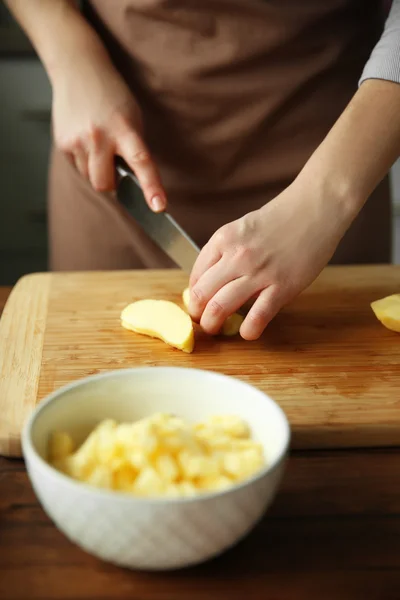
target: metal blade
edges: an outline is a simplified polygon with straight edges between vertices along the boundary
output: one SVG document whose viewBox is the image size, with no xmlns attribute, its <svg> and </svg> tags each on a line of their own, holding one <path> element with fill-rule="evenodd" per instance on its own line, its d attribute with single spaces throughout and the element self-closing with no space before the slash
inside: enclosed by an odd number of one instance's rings
<svg viewBox="0 0 400 600">
<path fill-rule="evenodd" d="M 171 216 L 167 212 L 155 213 L 149 208 L 145 200 L 138 180 L 126 164 L 118 158 L 116 163 L 118 175 L 123 179 L 119 183 L 117 194 L 119 201 L 153 241 L 180 267 L 187 272 L 190 273 L 199 254 L 200 250 L 194 242 Z"/>
</svg>

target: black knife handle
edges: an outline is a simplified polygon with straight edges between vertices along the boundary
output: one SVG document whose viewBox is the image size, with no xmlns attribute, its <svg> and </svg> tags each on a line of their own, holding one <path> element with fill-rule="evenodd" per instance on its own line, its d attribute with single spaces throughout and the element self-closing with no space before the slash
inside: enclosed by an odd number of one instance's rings
<svg viewBox="0 0 400 600">
<path fill-rule="evenodd" d="M 132 170 L 123 158 L 119 156 L 115 156 L 114 162 L 118 178 L 120 180 L 126 177 L 128 177 L 134 181 L 137 186 L 141 189 L 140 183 L 136 176 Z"/>
<path fill-rule="evenodd" d="M 135 175 L 132 170 L 122 157 L 116 155 L 114 160 L 117 176 L 117 197 L 120 203 L 130 212 L 130 207 L 132 203 L 135 199 L 134 195 L 130 194 L 124 194 L 120 193 L 118 189 L 120 183 L 123 179 L 128 178 L 133 181 L 137 188 L 137 190 L 142 196 L 144 201 L 145 201 L 143 192 L 141 187 L 139 181 Z"/>
</svg>

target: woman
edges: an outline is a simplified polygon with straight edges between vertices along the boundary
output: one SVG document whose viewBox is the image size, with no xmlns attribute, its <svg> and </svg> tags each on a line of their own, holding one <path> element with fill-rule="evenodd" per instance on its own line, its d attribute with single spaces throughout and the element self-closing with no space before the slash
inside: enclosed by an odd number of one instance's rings
<svg viewBox="0 0 400 600">
<path fill-rule="evenodd" d="M 83 4 L 83 14 L 69 0 L 6 0 L 32 40 L 46 68 L 53 87 L 53 120 L 55 144 L 50 173 L 50 224 L 51 264 L 54 269 L 136 268 L 173 266 L 118 207 L 113 192 L 115 185 L 113 157 L 120 154 L 136 172 L 148 202 L 155 212 L 167 208 L 203 249 L 191 275 L 191 314 L 209 333 L 217 333 L 224 319 L 247 301 L 255 300 L 240 330 L 243 339 L 257 339 L 278 310 L 310 284 L 328 262 L 386 262 L 391 259 L 390 202 L 386 175 L 400 152 L 400 0 L 394 1 L 383 35 L 384 13 L 380 2 L 372 0 L 94 0 Z"/>
</svg>

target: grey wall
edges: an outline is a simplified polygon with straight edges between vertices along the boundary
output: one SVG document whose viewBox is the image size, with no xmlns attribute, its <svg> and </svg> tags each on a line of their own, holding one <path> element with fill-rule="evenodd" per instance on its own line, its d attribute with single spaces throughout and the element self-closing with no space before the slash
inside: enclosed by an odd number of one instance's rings
<svg viewBox="0 0 400 600">
<path fill-rule="evenodd" d="M 24 272 L 47 269 L 46 204 L 47 172 L 48 153 L 50 137 L 49 126 L 49 117 L 51 105 L 51 96 L 50 87 L 43 69 L 37 60 L 1 59 L 0 64 L 0 248 L 0 283 L 12 282 Z"/>
</svg>

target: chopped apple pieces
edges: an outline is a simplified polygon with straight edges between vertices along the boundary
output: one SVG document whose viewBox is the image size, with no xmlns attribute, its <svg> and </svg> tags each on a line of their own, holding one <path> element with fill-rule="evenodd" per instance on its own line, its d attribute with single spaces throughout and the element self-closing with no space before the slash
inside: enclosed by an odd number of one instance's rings
<svg viewBox="0 0 400 600">
<path fill-rule="evenodd" d="M 225 336 L 233 336 L 239 333 L 242 322 L 243 324 L 244 317 L 238 313 L 234 313 L 228 317 L 225 321 L 222 328 L 222 334 Z"/>
</svg>

